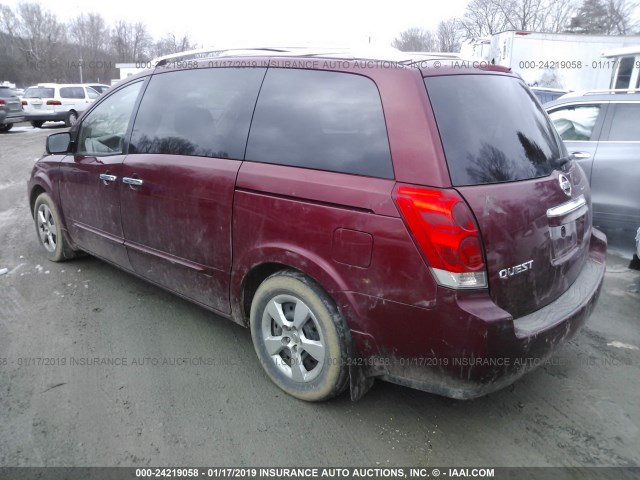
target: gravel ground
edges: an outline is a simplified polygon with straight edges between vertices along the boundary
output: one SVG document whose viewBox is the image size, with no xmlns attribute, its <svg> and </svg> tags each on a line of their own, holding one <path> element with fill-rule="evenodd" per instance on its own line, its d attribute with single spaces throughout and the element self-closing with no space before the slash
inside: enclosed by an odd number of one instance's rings
<svg viewBox="0 0 640 480">
<path fill-rule="evenodd" d="M 627 268 L 628 260 L 619 249 L 609 256 L 605 285 L 598 306 L 584 329 L 557 353 L 550 364 L 535 371 L 505 390 L 471 401 L 455 401 L 379 381 L 364 399 L 353 404 L 346 395 L 325 404 L 307 404 L 289 397 L 272 385 L 258 364 L 248 331 L 91 257 L 60 264 L 49 263 L 39 248 L 27 204 L 26 181 L 34 161 L 43 153 L 46 134 L 64 130 L 56 125 L 39 130 L 17 125 L 12 132 L 0 135 L 0 267 L 9 271 L 0 276 L 0 466 L 305 466 L 640 466 L 640 369 L 640 272 Z M 117 365 L 92 364 L 94 358 L 109 359 Z M 31 359 L 49 358 L 45 364 Z"/>
</svg>

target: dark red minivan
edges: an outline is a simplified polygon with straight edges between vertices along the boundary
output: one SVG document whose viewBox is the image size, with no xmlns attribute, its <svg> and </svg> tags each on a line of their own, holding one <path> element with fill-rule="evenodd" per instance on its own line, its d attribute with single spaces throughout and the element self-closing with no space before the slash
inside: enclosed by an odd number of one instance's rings
<svg viewBox="0 0 640 480">
<path fill-rule="evenodd" d="M 455 398 L 471 398 L 502 388 L 545 360 L 586 321 L 596 302 L 605 272 L 606 237 L 592 227 L 589 185 L 581 168 L 570 158 L 537 100 L 520 78 L 499 67 L 476 68 L 455 59 L 402 58 L 391 61 L 324 52 L 274 50 L 249 52 L 216 52 L 217 57 L 175 62 L 175 56 L 111 89 L 68 132 L 49 136 L 46 156 L 36 163 L 27 189 L 38 235 L 50 261 L 68 260 L 78 251 L 87 252 L 250 328 L 259 361 L 270 378 L 287 393 L 310 402 L 327 399 L 350 387 L 352 399 L 360 398 L 377 378 Z"/>
</svg>

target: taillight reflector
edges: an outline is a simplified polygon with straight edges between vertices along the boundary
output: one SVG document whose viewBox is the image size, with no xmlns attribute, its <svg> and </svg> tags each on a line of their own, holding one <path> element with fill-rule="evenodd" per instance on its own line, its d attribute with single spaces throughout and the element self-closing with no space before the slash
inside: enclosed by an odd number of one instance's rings
<svg viewBox="0 0 640 480">
<path fill-rule="evenodd" d="M 47 100 L 46 105 L 62 105 L 61 101 L 55 100 Z"/>
<path fill-rule="evenodd" d="M 457 192 L 450 190 L 414 187 L 401 185 L 397 187 L 394 194 L 395 200 L 409 229 L 436 278 L 441 285 L 453 288 L 483 288 L 487 286 L 485 266 L 480 235 L 473 214 Z"/>
</svg>

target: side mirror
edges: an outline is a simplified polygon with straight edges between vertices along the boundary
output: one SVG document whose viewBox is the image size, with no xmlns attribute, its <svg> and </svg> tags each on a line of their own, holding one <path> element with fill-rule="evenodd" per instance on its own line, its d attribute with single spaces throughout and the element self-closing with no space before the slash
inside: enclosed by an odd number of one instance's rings
<svg viewBox="0 0 640 480">
<path fill-rule="evenodd" d="M 48 154 L 61 154 L 70 153 L 69 150 L 71 143 L 71 135 L 67 132 L 60 133 L 56 133 L 48 136 L 46 144 L 46 150 Z"/>
</svg>

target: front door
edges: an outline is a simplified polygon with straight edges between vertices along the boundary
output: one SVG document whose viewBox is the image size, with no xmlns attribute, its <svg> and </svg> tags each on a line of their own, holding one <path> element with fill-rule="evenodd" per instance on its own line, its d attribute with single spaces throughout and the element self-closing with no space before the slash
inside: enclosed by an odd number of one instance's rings
<svg viewBox="0 0 640 480">
<path fill-rule="evenodd" d="M 128 131 L 132 113 L 143 82 L 142 81 L 129 85 L 111 94 L 84 118 L 76 136 L 75 153 L 64 158 L 61 163 L 60 196 L 68 230 L 73 241 L 82 249 L 124 268 L 131 269 L 124 246 L 120 198 L 122 165 L 125 158 L 124 152 L 125 140 Z"/>
</svg>

